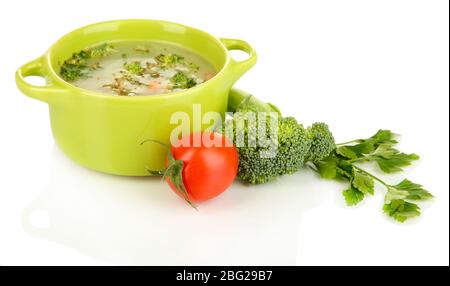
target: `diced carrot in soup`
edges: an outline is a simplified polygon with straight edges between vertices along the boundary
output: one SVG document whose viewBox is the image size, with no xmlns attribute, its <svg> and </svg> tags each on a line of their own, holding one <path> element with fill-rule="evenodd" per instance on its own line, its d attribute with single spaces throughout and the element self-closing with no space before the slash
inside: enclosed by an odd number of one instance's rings
<svg viewBox="0 0 450 286">
<path fill-rule="evenodd" d="M 153 80 L 154 81 L 150 81 L 149 85 L 148 85 L 150 90 L 155 91 L 160 88 L 161 85 L 159 81 Z"/>
</svg>

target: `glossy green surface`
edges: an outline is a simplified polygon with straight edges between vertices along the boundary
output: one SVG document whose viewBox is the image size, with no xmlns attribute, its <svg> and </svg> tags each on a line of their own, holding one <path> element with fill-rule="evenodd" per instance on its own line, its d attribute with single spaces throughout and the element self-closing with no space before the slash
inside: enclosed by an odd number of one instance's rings
<svg viewBox="0 0 450 286">
<path fill-rule="evenodd" d="M 53 134 L 56 142 L 67 156 L 82 165 L 95 170 L 118 175 L 135 176 L 148 176 L 146 169 L 158 170 L 164 167 L 165 150 L 156 144 L 139 145 L 143 140 L 152 139 L 169 142 L 170 133 L 175 126 L 170 124 L 171 115 L 178 111 L 187 112 L 192 119 L 192 104 L 201 104 L 202 113 L 214 111 L 224 114 L 227 108 L 228 96 L 230 89 L 234 82 L 256 63 L 256 53 L 245 41 L 231 39 L 218 39 L 202 31 L 170 22 L 147 20 L 117 20 L 90 25 L 71 32 L 59 40 L 42 56 L 18 69 L 16 73 L 16 82 L 18 87 L 25 95 L 48 103 Z M 152 96 L 112 96 L 78 88 L 62 80 L 58 75 L 59 68 L 58 64 L 70 57 L 72 53 L 98 43 L 119 41 L 140 40 L 165 41 L 181 46 L 199 54 L 212 63 L 219 72 L 216 76 L 204 83 L 184 91 Z M 42 87 L 29 85 L 23 78 L 32 75 L 45 77 L 47 85 Z M 248 59 L 238 62 L 231 58 L 229 50 L 245 50 L 249 55 Z M 193 130 L 199 129 L 194 126 Z"/>
</svg>

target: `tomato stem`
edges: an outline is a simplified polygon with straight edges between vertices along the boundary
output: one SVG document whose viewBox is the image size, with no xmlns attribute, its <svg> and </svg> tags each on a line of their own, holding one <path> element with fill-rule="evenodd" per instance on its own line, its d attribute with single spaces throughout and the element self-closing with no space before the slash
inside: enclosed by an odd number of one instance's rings
<svg viewBox="0 0 450 286">
<path fill-rule="evenodd" d="M 167 151 L 167 158 L 168 162 L 166 170 L 156 171 L 146 169 L 152 175 L 161 175 L 165 179 L 169 179 L 174 186 L 176 190 L 189 205 L 195 209 L 198 210 L 197 206 L 190 200 L 189 195 L 185 187 L 183 180 L 183 174 L 182 174 L 184 167 L 184 162 L 181 160 L 176 160 L 173 155 L 170 149 L 170 146 L 160 141 L 151 139 L 143 140 L 140 145 L 150 142 L 156 143 L 164 147 Z"/>
</svg>

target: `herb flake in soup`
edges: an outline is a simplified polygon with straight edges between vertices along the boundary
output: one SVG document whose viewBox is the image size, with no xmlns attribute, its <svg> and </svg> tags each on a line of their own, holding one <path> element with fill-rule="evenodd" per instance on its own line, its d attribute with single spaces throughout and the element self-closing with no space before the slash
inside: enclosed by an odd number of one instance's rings
<svg viewBox="0 0 450 286">
<path fill-rule="evenodd" d="M 188 89 L 209 80 L 215 75 L 216 71 L 211 64 L 197 54 L 176 46 L 165 43 L 153 42 L 118 42 L 113 45 L 106 43 L 88 48 L 74 54 L 61 65 L 59 74 L 64 80 L 73 84 L 78 87 L 98 92 L 122 96 L 153 95 Z"/>
</svg>

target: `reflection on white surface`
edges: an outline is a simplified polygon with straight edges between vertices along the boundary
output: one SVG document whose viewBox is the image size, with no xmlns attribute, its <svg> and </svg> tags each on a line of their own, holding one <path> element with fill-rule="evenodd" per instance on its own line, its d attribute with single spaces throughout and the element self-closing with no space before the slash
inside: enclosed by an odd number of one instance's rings
<svg viewBox="0 0 450 286">
<path fill-rule="evenodd" d="M 302 214 L 319 202 L 321 194 L 311 188 L 315 180 L 314 175 L 307 171 L 301 172 L 270 184 L 255 186 L 247 186 L 236 183 L 220 197 L 200 205 L 199 211 L 195 211 L 169 190 L 169 187 L 158 178 L 135 178 L 106 175 L 85 169 L 71 162 L 55 147 L 53 154 L 49 188 L 23 210 L 23 225 L 26 232 L 34 237 L 56 242 L 78 250 L 84 254 L 113 264 L 128 265 L 225 265 L 229 264 L 244 265 L 294 265 L 297 253 L 297 235 Z"/>
</svg>

